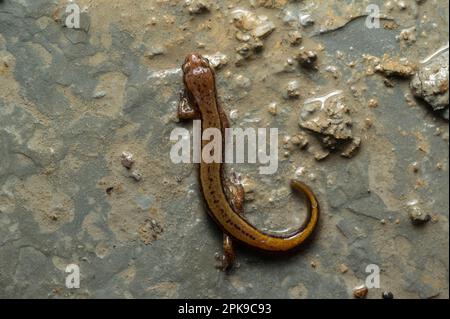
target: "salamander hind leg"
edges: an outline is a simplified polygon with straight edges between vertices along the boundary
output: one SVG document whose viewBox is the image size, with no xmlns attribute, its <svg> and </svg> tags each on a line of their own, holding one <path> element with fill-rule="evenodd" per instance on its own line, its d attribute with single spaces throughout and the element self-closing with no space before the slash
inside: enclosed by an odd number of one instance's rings
<svg viewBox="0 0 450 319">
<path fill-rule="evenodd" d="M 229 179 L 228 177 L 225 181 L 224 188 L 225 193 L 230 205 L 237 214 L 243 214 L 244 206 L 244 197 L 245 193 L 242 185 L 238 176 L 234 172 Z M 234 263 L 235 259 L 235 253 L 232 238 L 224 233 L 223 236 L 223 254 L 220 258 L 221 265 L 220 266 L 220 270 L 227 271 L 231 269 Z"/>
<path fill-rule="evenodd" d="M 234 248 L 233 241 L 231 237 L 224 233 L 223 236 L 223 255 L 219 257 L 220 264 L 218 268 L 223 271 L 227 271 L 231 270 L 234 264 L 235 258 L 235 253 Z"/>
<path fill-rule="evenodd" d="M 244 211 L 245 192 L 240 178 L 234 171 L 231 175 L 231 177 L 226 179 L 224 187 L 225 193 L 226 196 L 230 205 L 237 214 L 242 215 Z"/>
<path fill-rule="evenodd" d="M 180 100 L 178 106 L 177 113 L 179 121 L 188 120 L 200 119 L 201 115 L 199 109 L 191 95 L 188 91 L 184 90 L 180 95 Z"/>
</svg>

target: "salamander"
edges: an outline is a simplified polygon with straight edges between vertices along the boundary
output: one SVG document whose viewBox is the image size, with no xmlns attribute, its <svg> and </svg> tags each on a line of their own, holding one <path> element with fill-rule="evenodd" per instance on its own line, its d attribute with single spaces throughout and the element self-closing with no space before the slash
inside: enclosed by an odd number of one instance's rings
<svg viewBox="0 0 450 319">
<path fill-rule="evenodd" d="M 291 188 L 305 195 L 307 208 L 307 218 L 301 227 L 289 234 L 282 235 L 272 234 L 259 230 L 247 221 L 243 215 L 244 191 L 242 184 L 236 176 L 229 178 L 225 176 L 223 161 L 208 163 L 202 158 L 200 162 L 200 184 L 209 213 L 212 218 L 220 227 L 224 234 L 223 240 L 224 252 L 222 259 L 222 268 L 226 270 L 231 268 L 235 258 L 233 246 L 233 240 L 264 251 L 279 252 L 292 250 L 307 240 L 316 228 L 319 217 L 319 205 L 315 195 L 309 187 L 303 183 L 294 179 L 290 181 Z M 201 119 L 202 131 L 211 128 L 216 128 L 222 132 L 222 140 L 225 135 L 225 129 L 229 127 L 229 121 L 224 111 L 218 102 L 216 88 L 214 72 L 207 59 L 196 53 L 190 53 L 182 66 L 184 86 L 184 93 L 178 107 L 178 119 L 183 120 Z M 209 141 L 202 140 L 202 149 Z M 224 148 L 225 143 L 221 143 Z M 222 149 L 222 154 L 226 153 Z"/>
</svg>

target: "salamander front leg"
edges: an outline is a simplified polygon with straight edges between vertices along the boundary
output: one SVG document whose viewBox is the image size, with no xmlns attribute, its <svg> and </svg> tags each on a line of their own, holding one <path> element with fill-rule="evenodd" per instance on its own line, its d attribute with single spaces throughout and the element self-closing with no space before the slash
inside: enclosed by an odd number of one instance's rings
<svg viewBox="0 0 450 319">
<path fill-rule="evenodd" d="M 180 100 L 178 106 L 177 112 L 178 118 L 180 121 L 189 120 L 200 119 L 201 115 L 198 107 L 195 102 L 190 93 L 185 90 L 180 95 Z"/>
</svg>

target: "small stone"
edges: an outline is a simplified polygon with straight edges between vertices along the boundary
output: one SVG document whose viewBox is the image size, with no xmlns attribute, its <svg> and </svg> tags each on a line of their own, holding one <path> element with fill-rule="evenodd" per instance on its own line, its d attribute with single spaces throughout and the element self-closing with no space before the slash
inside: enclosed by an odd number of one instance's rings
<svg viewBox="0 0 450 319">
<path fill-rule="evenodd" d="M 383 82 L 385 86 L 390 88 L 394 87 L 394 83 L 390 80 L 386 78 L 383 80 Z"/>
<path fill-rule="evenodd" d="M 354 137 L 350 143 L 349 143 L 341 154 L 341 156 L 348 158 L 352 158 L 360 147 L 361 143 L 361 139 L 358 137 Z"/>
<path fill-rule="evenodd" d="M 145 52 L 145 57 L 152 59 L 157 56 L 163 55 L 166 53 L 166 49 L 164 46 L 160 45 L 156 45 L 150 49 L 146 54 Z"/>
<path fill-rule="evenodd" d="M 226 65 L 227 65 L 228 61 L 228 57 L 224 54 L 220 52 L 216 52 L 215 54 L 210 55 L 206 55 L 203 57 L 207 58 L 211 66 L 216 70 L 221 68 Z"/>
<path fill-rule="evenodd" d="M 234 109 L 230 111 L 229 116 L 230 120 L 234 122 L 239 118 L 239 114 L 237 109 Z"/>
<path fill-rule="evenodd" d="M 368 102 L 368 106 L 371 108 L 376 108 L 378 105 L 378 100 L 374 98 L 370 99 Z"/>
<path fill-rule="evenodd" d="M 315 159 L 315 160 L 320 161 L 324 160 L 325 158 L 329 156 L 330 152 L 329 151 L 324 149 L 321 147 L 315 147 L 313 151 L 313 155 Z"/>
<path fill-rule="evenodd" d="M 268 112 L 272 115 L 274 116 L 277 115 L 278 111 L 278 106 L 276 102 L 273 102 L 269 104 L 268 108 Z"/>
<path fill-rule="evenodd" d="M 308 68 L 310 68 L 314 67 L 317 60 L 317 54 L 315 51 L 307 50 L 301 50 L 295 57 L 301 66 Z"/>
<path fill-rule="evenodd" d="M 140 181 L 142 180 L 142 176 L 140 172 L 136 170 L 133 170 L 131 174 L 131 177 L 136 181 Z"/>
<path fill-rule="evenodd" d="M 300 95 L 300 82 L 297 80 L 291 80 L 293 81 L 288 82 L 287 89 L 287 97 L 290 98 L 298 98 Z"/>
<path fill-rule="evenodd" d="M 299 146 L 300 149 L 304 149 L 308 146 L 309 142 L 308 138 L 305 134 L 301 133 L 301 134 L 296 135 L 291 138 L 291 143 L 295 145 Z"/>
<path fill-rule="evenodd" d="M 340 272 L 343 273 L 343 274 L 348 272 L 348 267 L 344 264 L 342 263 L 339 267 Z"/>
<path fill-rule="evenodd" d="M 262 23 L 254 29 L 252 30 L 251 34 L 256 38 L 257 38 L 261 39 L 266 37 L 271 33 L 272 33 L 275 28 L 275 26 L 273 22 L 269 21 L 264 21 L 266 22 Z"/>
<path fill-rule="evenodd" d="M 121 156 L 121 162 L 124 167 L 128 169 L 131 169 L 132 165 L 133 167 L 134 161 L 133 154 L 127 151 L 124 151 Z"/>
<path fill-rule="evenodd" d="M 188 0 L 185 2 L 188 7 L 188 10 L 190 14 L 200 14 L 209 12 L 210 8 L 209 10 L 210 5 L 208 1 L 202 0 Z"/>
<path fill-rule="evenodd" d="M 364 285 L 360 285 L 362 286 L 355 287 L 353 292 L 353 296 L 358 299 L 362 299 L 366 297 L 368 293 L 368 288 Z"/>
<path fill-rule="evenodd" d="M 386 76 L 391 77 L 395 76 L 404 78 L 413 76 L 416 72 L 416 66 L 406 60 L 404 61 L 396 60 L 386 57 L 384 57 L 382 61 L 375 67 L 375 71 L 382 73 Z"/>
<path fill-rule="evenodd" d="M 421 225 L 426 223 L 430 221 L 431 220 L 431 216 L 422 211 L 422 210 L 419 206 L 416 200 L 414 200 L 408 203 L 408 212 L 411 222 L 415 225 Z"/>
<path fill-rule="evenodd" d="M 299 18 L 299 21 L 302 26 L 306 27 L 314 24 L 314 20 L 310 14 L 301 14 Z"/>
<path fill-rule="evenodd" d="M 93 96 L 94 99 L 99 99 L 105 97 L 107 93 L 104 91 L 97 91 L 99 92 L 95 92 Z"/>
<path fill-rule="evenodd" d="M 382 294 L 382 298 L 385 299 L 394 299 L 394 296 L 392 292 L 388 291 L 384 291 Z"/>
<path fill-rule="evenodd" d="M 301 31 L 296 30 L 295 31 L 291 31 L 288 33 L 289 41 L 289 42 L 291 46 L 295 46 L 299 45 L 302 41 L 302 36 L 300 32 Z"/>
<path fill-rule="evenodd" d="M 247 33 L 243 32 L 239 30 L 236 33 L 236 39 L 242 42 L 249 42 L 251 39 L 251 35 Z"/>
<path fill-rule="evenodd" d="M 246 89 L 250 87 L 251 85 L 251 80 L 248 78 L 240 74 L 239 74 L 234 77 L 234 81 L 237 87 L 244 89 Z"/>
</svg>

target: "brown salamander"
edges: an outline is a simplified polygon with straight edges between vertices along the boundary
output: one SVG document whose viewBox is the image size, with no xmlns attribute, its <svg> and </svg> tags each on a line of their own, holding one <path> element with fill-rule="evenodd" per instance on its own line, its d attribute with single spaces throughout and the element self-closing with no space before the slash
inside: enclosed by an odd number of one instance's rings
<svg viewBox="0 0 450 319">
<path fill-rule="evenodd" d="M 223 270 L 231 267 L 234 260 L 233 239 L 255 248 L 267 251 L 288 251 L 302 244 L 313 232 L 317 224 L 319 215 L 319 206 L 315 196 L 308 186 L 297 180 L 291 180 L 291 187 L 304 194 L 307 201 L 308 214 L 305 222 L 299 229 L 290 234 L 282 235 L 270 234 L 259 230 L 248 222 L 242 215 L 243 211 L 244 193 L 242 185 L 236 180 L 229 179 L 225 177 L 222 163 L 207 163 L 202 159 L 200 165 L 200 182 L 204 196 L 210 215 L 222 229 L 224 233 L 224 255 L 222 259 Z M 195 119 L 201 119 L 202 127 L 202 132 L 209 128 L 218 128 L 224 137 L 225 128 L 229 127 L 228 119 L 218 102 L 215 83 L 215 75 L 207 59 L 198 54 L 188 54 L 182 67 L 185 89 L 185 93 L 178 107 L 178 116 L 180 120 Z M 209 141 L 202 141 L 203 148 Z"/>
</svg>

